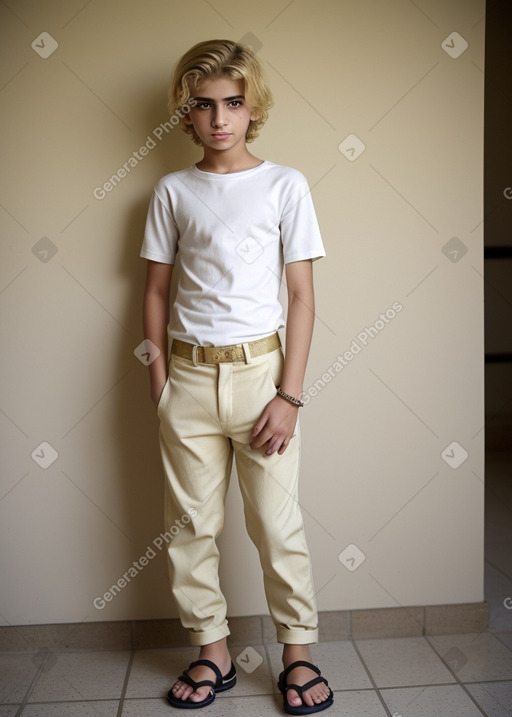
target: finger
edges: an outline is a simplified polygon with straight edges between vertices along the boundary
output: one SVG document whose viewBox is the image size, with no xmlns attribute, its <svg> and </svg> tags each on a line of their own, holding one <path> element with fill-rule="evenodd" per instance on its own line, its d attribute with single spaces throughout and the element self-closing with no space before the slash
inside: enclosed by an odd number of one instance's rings
<svg viewBox="0 0 512 717">
<path fill-rule="evenodd" d="M 267 421 L 267 417 L 265 413 L 260 416 L 260 417 L 254 426 L 252 430 L 252 436 L 254 437 L 258 435 L 264 427 Z"/>
<path fill-rule="evenodd" d="M 265 430 L 262 429 L 252 440 L 250 445 L 254 448 L 261 448 L 264 444 L 269 442 L 272 439 L 273 433 L 267 429 Z"/>
<path fill-rule="evenodd" d="M 268 435 L 265 441 L 264 436 L 260 434 L 257 438 L 253 439 L 250 443 L 250 448 L 251 448 L 260 452 L 263 454 L 268 450 L 270 441 L 269 440 Z"/>
<path fill-rule="evenodd" d="M 275 453 L 275 449 L 273 449 L 269 447 L 263 454 L 264 457 L 267 458 L 271 456 Z"/>
<path fill-rule="evenodd" d="M 287 448 L 289 444 L 289 439 L 285 440 L 284 440 L 280 447 L 278 451 L 278 454 L 281 455 L 284 453 Z"/>
<path fill-rule="evenodd" d="M 267 442 L 260 433 L 260 435 L 254 438 L 250 443 L 250 447 L 254 450 L 262 449 L 263 447 Z"/>
<path fill-rule="evenodd" d="M 267 455 L 271 455 L 275 452 L 280 453 L 283 441 L 282 437 L 278 436 L 279 435 L 274 435 L 270 441 L 266 453 Z"/>
</svg>

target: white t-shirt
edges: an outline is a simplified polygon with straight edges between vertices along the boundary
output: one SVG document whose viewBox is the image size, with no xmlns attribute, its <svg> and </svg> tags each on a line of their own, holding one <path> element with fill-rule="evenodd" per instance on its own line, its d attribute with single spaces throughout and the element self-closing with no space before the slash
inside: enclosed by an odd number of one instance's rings
<svg viewBox="0 0 512 717">
<path fill-rule="evenodd" d="M 215 346 L 241 343 L 268 336 L 284 325 L 283 311 L 278 296 L 284 263 L 321 258 L 325 253 L 307 181 L 297 170 L 265 161 L 253 169 L 226 174 L 204 172 L 194 166 L 165 176 L 156 185 L 149 208 L 141 257 L 158 262 L 174 264 L 179 249 L 181 271 L 169 326 L 169 336 L 198 345 Z"/>
</svg>

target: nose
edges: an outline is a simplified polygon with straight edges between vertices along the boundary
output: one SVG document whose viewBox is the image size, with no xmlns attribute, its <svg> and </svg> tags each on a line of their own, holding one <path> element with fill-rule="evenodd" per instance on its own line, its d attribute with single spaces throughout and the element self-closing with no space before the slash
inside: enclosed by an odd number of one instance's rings
<svg viewBox="0 0 512 717">
<path fill-rule="evenodd" d="M 212 125 L 215 127 L 222 127 L 226 125 L 227 121 L 226 110 L 221 106 L 216 106 L 212 114 Z"/>
</svg>

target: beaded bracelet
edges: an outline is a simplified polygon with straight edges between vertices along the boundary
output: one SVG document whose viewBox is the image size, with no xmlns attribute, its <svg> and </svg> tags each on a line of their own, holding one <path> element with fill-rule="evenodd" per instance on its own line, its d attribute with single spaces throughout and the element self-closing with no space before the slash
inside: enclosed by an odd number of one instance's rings
<svg viewBox="0 0 512 717">
<path fill-rule="evenodd" d="M 277 386 L 276 389 L 277 390 L 277 394 L 289 402 L 298 407 L 303 407 L 304 403 L 298 399 L 286 393 L 281 390 L 280 386 Z"/>
</svg>

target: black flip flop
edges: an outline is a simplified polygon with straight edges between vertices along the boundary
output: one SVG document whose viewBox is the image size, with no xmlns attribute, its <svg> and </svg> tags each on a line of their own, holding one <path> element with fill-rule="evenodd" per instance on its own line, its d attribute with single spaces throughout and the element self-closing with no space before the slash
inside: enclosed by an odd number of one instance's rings
<svg viewBox="0 0 512 717">
<path fill-rule="evenodd" d="M 296 661 L 289 666 L 279 675 L 278 688 L 283 695 L 284 701 L 284 709 L 288 714 L 297 715 L 306 715 L 316 713 L 328 708 L 333 704 L 333 691 L 329 688 L 330 693 L 328 698 L 321 703 L 310 706 L 303 703 L 301 706 L 294 707 L 289 704 L 287 698 L 287 692 L 291 689 L 295 690 L 302 699 L 302 694 L 315 685 L 322 683 L 329 687 L 327 680 L 321 676 L 321 672 L 319 668 L 312 664 L 306 661 Z M 287 684 L 286 678 L 295 667 L 306 667 L 317 673 L 318 676 L 305 684 L 301 686 L 294 684 Z"/>
<path fill-rule="evenodd" d="M 209 686 L 211 690 L 210 694 L 203 700 L 198 702 L 194 702 L 177 698 L 172 692 L 172 687 L 168 694 L 168 700 L 172 706 L 182 709 L 195 709 L 204 707 L 210 704 L 214 701 L 216 693 L 225 691 L 231 689 L 236 683 L 236 671 L 233 662 L 227 675 L 223 676 L 217 666 L 209 660 L 202 659 L 194 662 L 190 664 L 188 669 L 177 678 L 192 687 L 194 691 L 203 686 Z M 215 682 L 211 680 L 205 680 L 197 682 L 188 675 L 188 671 L 194 667 L 200 665 L 206 666 L 211 669 L 215 674 L 217 678 Z"/>
</svg>

